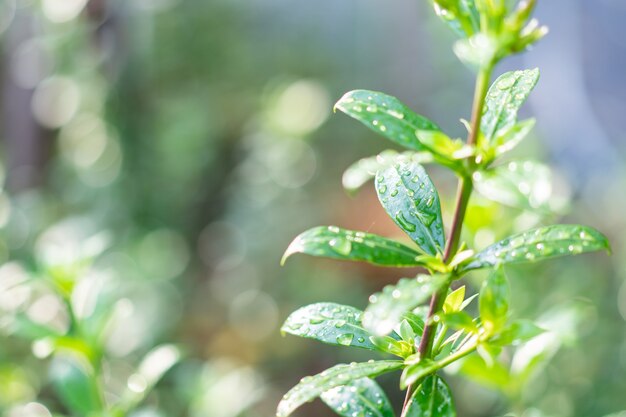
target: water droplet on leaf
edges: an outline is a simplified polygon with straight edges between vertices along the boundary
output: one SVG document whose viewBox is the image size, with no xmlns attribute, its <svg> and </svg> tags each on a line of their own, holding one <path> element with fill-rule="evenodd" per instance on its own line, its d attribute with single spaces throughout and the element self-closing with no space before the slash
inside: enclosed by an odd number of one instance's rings
<svg viewBox="0 0 626 417">
<path fill-rule="evenodd" d="M 343 238 L 338 237 L 333 239 L 329 242 L 329 246 L 337 253 L 341 255 L 345 256 L 349 255 L 352 249 L 351 241 Z"/>
</svg>

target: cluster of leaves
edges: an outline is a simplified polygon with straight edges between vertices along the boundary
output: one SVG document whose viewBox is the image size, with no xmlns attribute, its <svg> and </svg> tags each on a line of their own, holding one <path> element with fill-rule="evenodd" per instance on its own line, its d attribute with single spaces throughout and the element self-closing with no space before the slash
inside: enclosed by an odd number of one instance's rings
<svg viewBox="0 0 626 417">
<path fill-rule="evenodd" d="M 490 65 L 509 55 L 523 51 L 529 46 L 535 43 L 547 34 L 547 27 L 539 25 L 537 19 L 529 19 L 536 5 L 536 0 L 526 0 L 520 1 L 515 10 L 510 10 L 507 4 L 512 2 L 505 0 L 433 0 L 435 11 L 461 38 L 455 45 L 454 50 L 460 60 L 471 66 L 482 67 Z"/>
<path fill-rule="evenodd" d="M 115 292 L 103 290 L 96 295 L 91 292 L 89 300 L 85 301 L 85 293 L 93 290 L 92 286 L 105 286 L 102 282 L 95 284 L 86 279 L 95 256 L 105 247 L 102 233 L 81 242 L 81 250 L 69 257 L 48 259 L 40 254 L 32 270 L 23 269 L 17 262 L 6 264 L 3 268 L 13 268 L 11 285 L 4 288 L 8 296 L 15 296 L 21 301 L 12 314 L 1 317 L 10 323 L 10 333 L 31 343 L 33 352 L 39 359 L 49 360 L 49 380 L 63 411 L 67 411 L 71 416 L 120 417 L 127 415 L 138 407 L 165 373 L 181 359 L 181 353 L 178 347 L 169 344 L 157 346 L 145 354 L 127 378 L 122 387 L 107 383 L 105 370 L 110 362 L 107 353 L 107 338 L 113 327 L 120 324 Z M 47 309 L 44 314 L 59 315 L 58 320 L 31 317 L 37 302 Z M 54 308 L 50 309 L 50 304 L 58 305 L 60 314 L 54 313 Z M 62 413 L 55 413 L 55 417 L 64 417 Z M 25 299 L 22 294 L 31 294 Z M 30 298 L 38 300 L 30 303 Z"/>
<path fill-rule="evenodd" d="M 409 246 L 381 236 L 329 226 L 313 228 L 299 235 L 288 248 L 282 262 L 295 253 L 369 263 L 385 267 L 424 268 L 428 273 L 402 279 L 370 297 L 368 307 L 363 311 L 347 306 L 329 303 L 313 304 L 297 310 L 285 322 L 282 332 L 335 345 L 361 348 L 396 356 L 398 360 L 372 360 L 368 362 L 338 365 L 312 377 L 306 377 L 282 398 L 276 416 L 286 417 L 302 404 L 319 397 L 341 416 L 393 416 L 393 410 L 386 396 L 372 379 L 381 374 L 401 370 L 400 386 L 410 390 L 411 396 L 403 411 L 403 416 L 456 416 L 449 387 L 436 371 L 470 355 L 479 357 L 488 366 L 495 363 L 504 347 L 526 342 L 544 331 L 532 321 L 512 318 L 509 312 L 509 289 L 503 266 L 513 264 L 538 261 L 560 256 L 609 249 L 608 239 L 594 229 L 578 225 L 558 225 L 543 227 L 510 236 L 477 252 L 457 243 L 462 221 L 450 228 L 451 237 L 446 239 L 438 193 L 422 164 L 433 162 L 451 169 L 459 176 L 464 205 L 474 188 L 485 197 L 500 203 L 525 209 L 550 210 L 544 190 L 548 169 L 538 162 L 522 160 L 499 164 L 498 159 L 519 144 L 534 126 L 534 120 L 518 121 L 518 111 L 538 81 L 539 72 L 535 69 L 505 73 L 487 90 L 478 92 L 479 113 L 468 126 L 470 140 L 451 139 L 433 122 L 415 113 L 396 98 L 377 92 L 361 90 L 349 92 L 338 101 L 335 107 L 408 151 L 402 153 L 387 151 L 375 157 L 363 159 L 348 169 L 344 176 L 344 187 L 353 191 L 373 178 L 380 203 L 391 218 L 408 236 L 415 245 Z M 546 33 L 533 22 L 527 23 L 535 1 L 524 2 L 511 14 L 503 0 L 434 0 L 436 12 L 463 37 L 456 49 L 462 59 L 480 68 L 478 85 L 491 74 L 492 67 L 500 58 L 523 49 Z M 455 283 L 468 273 L 480 269 L 492 271 L 477 294 L 467 297 L 466 288 Z M 474 317 L 465 310 L 478 297 L 478 316 Z M 432 296 L 431 310 L 422 305 Z"/>
</svg>

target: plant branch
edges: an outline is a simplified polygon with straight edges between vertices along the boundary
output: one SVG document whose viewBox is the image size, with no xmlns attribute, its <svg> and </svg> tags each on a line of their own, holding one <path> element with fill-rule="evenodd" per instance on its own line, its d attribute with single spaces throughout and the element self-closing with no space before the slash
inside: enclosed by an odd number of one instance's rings
<svg viewBox="0 0 626 417">
<path fill-rule="evenodd" d="M 475 160 L 467 160 L 467 173 L 459 178 L 455 209 L 449 236 L 444 252 L 444 262 L 449 263 L 459 246 L 463 223 L 473 189 L 472 174 L 475 164 Z M 477 144 L 479 136 L 484 104 L 490 81 L 493 66 L 489 65 L 479 71 L 476 82 L 472 111 L 472 120 L 466 144 L 473 146 Z M 438 323 L 432 319 L 442 309 L 450 284 L 444 286 L 432 296 L 428 315 L 419 348 L 420 358 L 430 358 L 432 354 L 432 349 Z M 402 414 L 405 415 L 412 392 L 412 386 L 408 386 Z M 449 358 L 456 358 L 455 354 Z"/>
<path fill-rule="evenodd" d="M 448 263 L 458 249 L 464 219 L 473 188 L 471 173 L 473 167 L 474 161 L 467 161 L 469 168 L 470 174 L 463 176 L 459 179 L 459 183 L 456 200 L 456 205 L 449 236 L 444 253 L 444 262 Z M 470 145 L 476 145 L 480 130 L 480 126 L 482 119 L 483 108 L 491 74 L 491 66 L 480 71 L 477 78 L 472 113 L 471 129 L 468 135 L 467 143 Z M 419 349 L 421 358 L 425 358 L 430 356 L 437 323 L 432 321 L 433 316 L 442 308 L 449 286 L 444 285 L 431 299 L 430 308 L 428 317 L 420 345 Z"/>
</svg>

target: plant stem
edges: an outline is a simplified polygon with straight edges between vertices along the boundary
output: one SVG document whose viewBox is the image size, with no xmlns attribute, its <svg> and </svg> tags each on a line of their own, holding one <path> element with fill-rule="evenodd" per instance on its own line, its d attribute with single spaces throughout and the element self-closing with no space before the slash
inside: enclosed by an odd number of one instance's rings
<svg viewBox="0 0 626 417">
<path fill-rule="evenodd" d="M 460 177 L 458 185 L 455 210 L 448 240 L 444 252 L 444 262 L 448 263 L 457 251 L 459 246 L 463 223 L 471 195 L 473 190 L 472 175 L 475 164 L 474 160 L 467 160 L 468 169 L 466 174 Z M 479 71 L 476 82 L 472 111 L 472 118 L 467 140 L 467 145 L 476 145 L 478 141 L 483 110 L 491 76 L 493 65 L 489 65 Z M 449 283 L 432 296 L 428 315 L 419 348 L 420 358 L 430 358 L 432 354 L 432 349 L 438 323 L 432 319 L 442 309 L 449 287 Z M 414 387 L 408 386 L 402 412 L 402 417 L 406 413 L 408 404 Z M 460 356 L 456 354 L 449 356 L 454 361 L 472 352 L 470 351 Z M 444 366 L 452 362 L 445 362 Z"/>
<path fill-rule="evenodd" d="M 470 174 L 460 177 L 459 182 L 456 200 L 456 206 L 453 218 L 449 237 L 444 252 L 444 262 L 448 263 L 451 259 L 458 249 L 464 219 L 473 188 L 471 173 L 474 161 L 468 161 Z M 474 146 L 477 142 L 482 116 L 482 112 L 492 70 L 491 66 L 480 71 L 477 78 L 472 113 L 471 129 L 468 135 L 467 143 Z M 421 358 L 431 357 L 432 351 L 432 346 L 437 323 L 432 321 L 433 316 L 441 310 L 446 297 L 449 285 L 445 285 L 431 298 L 430 309 L 419 349 Z"/>
</svg>

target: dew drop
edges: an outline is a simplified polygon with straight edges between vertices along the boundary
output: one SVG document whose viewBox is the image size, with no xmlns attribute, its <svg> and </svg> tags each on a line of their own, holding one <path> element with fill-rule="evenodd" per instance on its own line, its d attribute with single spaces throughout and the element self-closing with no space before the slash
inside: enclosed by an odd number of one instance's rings
<svg viewBox="0 0 626 417">
<path fill-rule="evenodd" d="M 406 219 L 402 213 L 398 213 L 395 218 L 400 227 L 404 229 L 405 231 L 412 232 L 416 231 L 416 225 L 412 223 L 407 220 Z"/>
<path fill-rule="evenodd" d="M 387 186 L 386 185 L 382 185 L 378 188 L 378 192 L 381 194 L 382 194 L 386 193 L 387 189 Z"/>
<path fill-rule="evenodd" d="M 396 189 L 391 192 L 391 197 L 394 197 L 398 195 L 399 191 Z"/>
<path fill-rule="evenodd" d="M 335 323 L 335 327 L 338 328 L 340 328 L 346 325 L 346 321 L 344 320 L 339 320 Z"/>
<path fill-rule="evenodd" d="M 416 213 L 418 218 L 420 219 L 425 226 L 429 227 L 432 225 L 436 218 L 436 216 L 432 214 L 419 212 L 421 213 Z"/>
<path fill-rule="evenodd" d="M 356 340 L 360 343 L 364 343 L 365 341 L 364 337 L 360 337 Z"/>
<path fill-rule="evenodd" d="M 388 110 L 388 113 L 392 116 L 399 119 L 403 119 L 404 118 L 404 114 L 400 112 L 393 110 Z"/>
<path fill-rule="evenodd" d="M 402 295 L 402 293 L 399 289 L 395 289 L 392 293 L 392 297 L 395 299 L 399 299 Z"/>
<path fill-rule="evenodd" d="M 329 242 L 329 246 L 333 249 L 332 250 L 341 255 L 346 256 L 350 254 L 352 247 L 351 243 L 349 240 L 342 238 L 338 237 L 333 239 Z"/>
<path fill-rule="evenodd" d="M 506 77 L 508 78 L 504 78 L 497 83 L 497 87 L 501 90 L 505 90 L 509 89 L 514 85 L 515 81 L 516 80 L 512 77 Z"/>
</svg>

